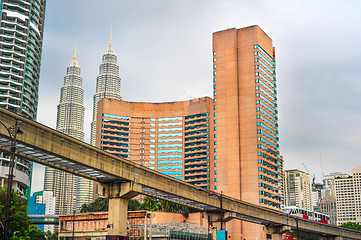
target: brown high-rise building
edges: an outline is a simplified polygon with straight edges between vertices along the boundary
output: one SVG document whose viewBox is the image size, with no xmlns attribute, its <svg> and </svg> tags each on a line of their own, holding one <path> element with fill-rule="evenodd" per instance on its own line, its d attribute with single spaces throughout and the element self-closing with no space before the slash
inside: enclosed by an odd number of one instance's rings
<svg viewBox="0 0 361 240">
<path fill-rule="evenodd" d="M 213 34 L 213 72 L 214 94 L 214 136 L 217 143 L 215 147 L 216 171 L 216 189 L 227 195 L 262 206 L 279 209 L 282 201 L 282 161 L 279 154 L 278 135 L 277 98 L 275 71 L 275 50 L 272 44 L 272 39 L 256 25 L 240 29 L 228 29 Z M 227 224 L 227 229 L 231 229 L 229 233 L 233 239 L 239 239 L 243 236 L 247 239 L 263 239 L 264 234 L 260 225 L 252 224 L 235 220 Z"/>
<path fill-rule="evenodd" d="M 277 97 L 275 71 L 275 54 L 271 39 L 257 26 L 239 29 L 228 29 L 213 34 L 213 77 L 214 99 L 206 97 L 181 102 L 159 103 L 137 103 L 106 99 L 99 102 L 96 126 L 96 145 L 114 154 L 144 165 L 150 168 L 204 188 L 223 192 L 226 195 L 262 206 L 279 210 L 282 201 L 283 161 L 279 154 L 278 137 Z M 234 220 L 225 224 L 231 239 L 263 240 L 267 238 L 262 226 Z"/>
</svg>

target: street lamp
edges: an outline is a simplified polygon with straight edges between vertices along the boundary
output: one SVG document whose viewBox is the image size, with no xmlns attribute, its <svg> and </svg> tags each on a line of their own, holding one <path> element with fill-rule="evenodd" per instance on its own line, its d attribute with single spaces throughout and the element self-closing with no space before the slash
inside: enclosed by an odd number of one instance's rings
<svg viewBox="0 0 361 240">
<path fill-rule="evenodd" d="M 5 209 L 4 230 L 4 239 L 8 239 L 9 230 L 10 218 L 10 209 L 13 196 L 12 186 L 13 180 L 14 174 L 13 176 L 14 166 L 15 157 L 16 145 L 16 140 L 17 134 L 21 134 L 23 133 L 19 127 L 19 126 L 21 122 L 20 122 L 17 118 L 14 126 L 8 127 L 2 122 L 0 120 L 0 123 L 7 131 L 9 135 L 11 144 L 10 148 L 10 152 L 8 181 L 7 188 L 7 196 Z"/>
</svg>

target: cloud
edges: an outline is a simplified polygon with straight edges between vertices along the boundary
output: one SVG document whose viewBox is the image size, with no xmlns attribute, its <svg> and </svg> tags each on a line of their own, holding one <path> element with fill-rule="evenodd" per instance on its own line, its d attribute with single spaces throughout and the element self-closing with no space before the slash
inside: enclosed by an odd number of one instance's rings
<svg viewBox="0 0 361 240">
<path fill-rule="evenodd" d="M 71 59 L 76 36 L 78 57 L 81 68 L 85 93 L 86 117 L 85 130 L 88 141 L 92 114 L 92 101 L 101 58 L 108 44 L 111 24 L 113 28 L 112 32 L 113 44 L 117 53 L 122 83 L 122 94 L 125 100 L 138 101 L 168 101 L 188 99 L 192 97 L 212 96 L 212 32 L 231 27 L 241 28 L 251 25 L 259 25 L 273 40 L 276 49 L 280 142 L 280 149 L 285 158 L 285 168 L 298 168 L 303 170 L 302 161 L 321 179 L 320 154 L 323 160 L 325 173 L 341 170 L 350 173 L 352 168 L 359 166 L 361 144 L 360 140 L 361 98 L 360 67 L 359 58 L 361 50 L 358 46 L 361 39 L 361 16 L 359 12 L 361 2 L 357 1 L 340 2 L 336 1 L 271 1 L 267 0 L 255 1 L 189 1 L 166 1 L 162 0 L 150 1 L 139 0 L 131 1 L 108 0 L 101 3 L 91 0 L 47 1 L 45 30 L 40 84 L 38 120 L 51 126 L 55 126 L 57 105 L 66 69 Z"/>
</svg>

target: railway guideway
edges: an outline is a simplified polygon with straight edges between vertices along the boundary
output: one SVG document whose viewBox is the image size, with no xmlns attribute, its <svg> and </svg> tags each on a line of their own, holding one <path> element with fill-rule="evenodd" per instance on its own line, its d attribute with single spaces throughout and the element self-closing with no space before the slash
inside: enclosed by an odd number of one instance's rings
<svg viewBox="0 0 361 240">
<path fill-rule="evenodd" d="M 203 190 L 198 187 L 160 173 L 111 154 L 88 144 L 68 136 L 46 126 L 13 113 L 0 107 L 0 119 L 6 126 L 12 126 L 18 118 L 21 122 L 20 128 L 24 133 L 17 136 L 16 155 L 25 159 L 99 182 L 98 192 L 102 195 L 109 197 L 109 225 L 108 234 L 115 236 L 126 236 L 126 213 L 128 200 L 139 194 L 151 196 L 191 207 L 207 213 L 212 221 L 218 221 L 220 217 L 220 200 L 211 191 Z M 229 197 L 223 196 L 224 220 L 238 219 L 264 225 L 274 237 L 273 239 L 277 239 L 283 231 L 296 228 L 296 221 L 291 217 L 278 211 L 270 209 Z M 298 219 L 298 226 L 300 230 L 321 234 L 330 239 L 361 239 L 361 232 L 306 220 Z M 10 151 L 10 146 L 9 136 L 4 128 L 0 126 L 0 147 L 2 151 Z"/>
</svg>

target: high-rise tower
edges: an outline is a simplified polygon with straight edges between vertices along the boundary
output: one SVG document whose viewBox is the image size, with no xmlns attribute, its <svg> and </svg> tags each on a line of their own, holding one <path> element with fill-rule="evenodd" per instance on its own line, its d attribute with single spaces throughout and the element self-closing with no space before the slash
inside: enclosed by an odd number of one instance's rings
<svg viewBox="0 0 361 240">
<path fill-rule="evenodd" d="M 294 206 L 308 210 L 313 211 L 312 196 L 312 182 L 309 174 L 300 170 L 296 169 L 286 170 L 284 173 L 284 192 L 285 200 L 284 202 L 286 206 Z"/>
<path fill-rule="evenodd" d="M 227 29 L 213 34 L 213 78 L 214 100 L 214 136 L 217 143 L 214 149 L 215 153 L 216 175 L 216 189 L 227 195 L 249 202 L 270 208 L 279 209 L 282 199 L 282 161 L 279 154 L 278 135 L 277 96 L 275 70 L 275 50 L 272 44 L 272 39 L 256 25 L 240 29 Z M 234 220 L 226 224 L 228 228 L 234 229 L 229 233 L 237 239 L 242 236 L 248 239 L 256 239 L 255 236 L 259 236 L 258 240 L 264 234 L 260 226 L 253 224 Z"/>
<path fill-rule="evenodd" d="M 0 106 L 22 115 L 35 121 L 38 102 L 38 92 L 40 68 L 45 10 L 46 0 L 0 0 Z M 32 163 L 18 158 L 14 171 L 15 178 L 13 187 L 18 191 L 24 193 L 26 189 L 30 186 Z M 0 151 L 0 168 L 4 168 L 0 172 L 3 173 L 8 173 L 9 155 Z M 7 178 L 5 175 L 1 174 L 0 179 Z"/>
<path fill-rule="evenodd" d="M 117 57 L 115 53 L 114 49 L 112 45 L 112 40 L 110 37 L 110 42 L 107 49 L 104 54 L 102 58 L 102 62 L 99 70 L 99 74 L 97 78 L 96 88 L 96 92 L 93 99 L 93 120 L 91 124 L 91 144 L 95 146 L 96 134 L 97 107 L 98 102 L 102 99 L 106 98 L 118 100 L 121 100 L 121 79 L 119 76 L 119 67 L 117 64 Z"/>
<path fill-rule="evenodd" d="M 82 87 L 82 79 L 80 73 L 80 69 L 76 55 L 76 51 L 74 51 L 74 55 L 67 70 L 66 76 L 64 78 L 64 84 L 61 90 L 60 102 L 58 106 L 57 117 L 57 130 L 70 136 L 83 141 L 84 137 L 83 127 L 84 125 L 84 110 L 83 99 L 84 91 Z M 69 214 L 73 212 L 74 207 L 79 207 L 84 203 L 91 201 L 92 193 L 92 182 L 89 180 L 81 178 L 65 172 L 46 167 L 45 171 L 44 188 L 45 191 L 52 191 L 56 199 L 56 214 Z"/>
</svg>

